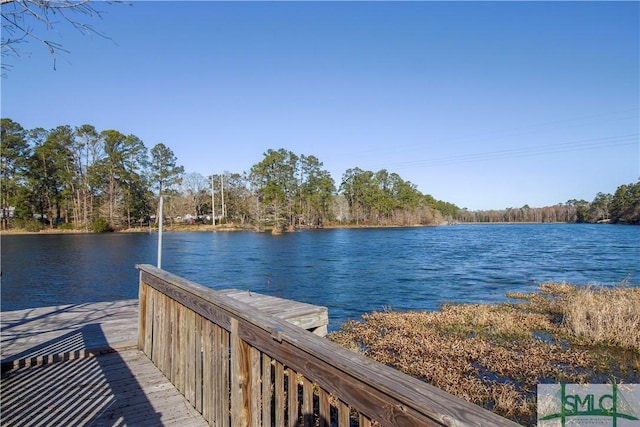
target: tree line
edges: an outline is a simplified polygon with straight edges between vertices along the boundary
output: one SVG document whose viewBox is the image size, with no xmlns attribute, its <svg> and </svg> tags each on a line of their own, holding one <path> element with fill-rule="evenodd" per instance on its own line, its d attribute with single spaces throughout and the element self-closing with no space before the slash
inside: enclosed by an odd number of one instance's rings
<svg viewBox="0 0 640 427">
<path fill-rule="evenodd" d="M 619 186 L 613 195 L 599 192 L 591 202 L 573 199 L 556 205 L 539 208 L 532 208 L 527 205 L 520 208 L 509 208 L 502 210 L 469 211 L 465 209 L 457 210 L 456 219 L 461 222 L 516 223 L 520 222 L 533 223 L 553 223 L 557 222 L 574 223 L 589 223 L 640 224 L 640 181 Z"/>
<path fill-rule="evenodd" d="M 297 154 L 283 148 L 263 153 L 263 159 L 244 172 L 227 172 L 205 176 L 198 173 L 186 173 L 171 149 L 162 142 L 148 149 L 140 138 L 113 130 L 99 131 L 87 124 L 73 128 L 67 125 L 48 130 L 41 128 L 27 130 L 11 119 L 3 118 L 1 122 L 2 144 L 0 163 L 0 217 L 3 229 L 53 227 L 103 231 L 111 229 L 124 229 L 152 222 L 156 217 L 160 194 L 164 199 L 164 216 L 169 220 L 235 225 L 239 227 L 279 230 L 332 225 L 384 226 L 429 225 L 450 222 L 609 222 L 640 223 L 640 183 L 620 186 L 614 195 L 599 193 L 592 202 L 573 200 L 554 206 L 542 208 L 523 207 L 488 211 L 470 211 L 421 193 L 414 184 L 385 169 L 376 172 L 353 168 L 346 170 L 338 186 L 317 156 Z"/>
<path fill-rule="evenodd" d="M 442 220 L 453 207 L 421 194 L 414 185 L 403 180 L 396 174 L 380 171 L 375 173 L 354 168 L 345 173 L 344 183 L 338 188 L 330 174 L 316 156 L 299 155 L 285 149 L 267 150 L 262 160 L 245 172 L 204 176 L 198 173 L 186 173 L 171 149 L 161 142 L 148 149 L 140 138 L 113 130 L 99 131 L 87 124 L 73 128 L 67 125 L 48 130 L 41 128 L 26 130 L 19 123 L 4 117 L 1 122 L 2 134 L 0 203 L 2 227 L 38 228 L 42 226 L 81 229 L 127 229 L 155 218 L 160 194 L 165 200 L 164 214 L 169 220 L 186 217 L 193 222 L 231 223 L 245 227 L 280 230 L 304 227 L 320 227 L 333 223 L 372 225 L 432 224 Z"/>
</svg>

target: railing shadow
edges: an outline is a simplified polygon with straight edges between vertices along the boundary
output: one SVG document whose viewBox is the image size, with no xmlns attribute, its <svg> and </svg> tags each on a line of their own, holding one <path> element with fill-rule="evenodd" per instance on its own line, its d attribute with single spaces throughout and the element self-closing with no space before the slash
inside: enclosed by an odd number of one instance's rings
<svg viewBox="0 0 640 427">
<path fill-rule="evenodd" d="M 2 356 L 2 363 L 21 357 L 26 357 L 22 351 L 19 355 L 13 354 L 21 348 L 21 343 L 27 340 L 36 339 L 40 340 L 50 338 L 44 345 L 48 345 L 52 342 L 62 340 L 62 336 L 68 332 L 77 331 L 78 327 L 96 323 L 100 323 L 113 317 L 114 312 L 122 313 L 122 310 L 137 312 L 137 300 L 123 300 L 111 303 L 101 303 L 99 311 L 95 309 L 94 304 L 77 304 L 54 307 L 21 310 L 14 312 L 3 312 L 0 321 L 1 334 L 0 339 L 0 352 Z M 89 337 L 85 337 L 85 348 L 96 348 L 106 342 L 104 334 L 92 343 Z M 50 319 L 63 319 L 52 323 Z M 29 349 L 29 351 L 35 351 L 40 346 Z"/>
<path fill-rule="evenodd" d="M 135 425 L 161 425 L 160 417 L 146 396 L 140 384 L 121 355 L 110 350 L 100 324 L 92 323 L 11 357 L 12 361 L 3 361 L 0 396 L 1 426 L 80 425 L 108 425 L 112 426 Z M 86 349 L 85 342 L 90 339 L 92 344 L 101 340 L 103 345 L 91 350 Z M 100 357 L 91 357 L 101 353 Z"/>
</svg>

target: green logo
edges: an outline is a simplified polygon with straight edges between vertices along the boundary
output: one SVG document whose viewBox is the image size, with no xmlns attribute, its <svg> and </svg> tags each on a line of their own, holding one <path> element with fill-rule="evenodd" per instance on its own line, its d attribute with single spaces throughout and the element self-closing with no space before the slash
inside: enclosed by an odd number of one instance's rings
<svg viewBox="0 0 640 427">
<path fill-rule="evenodd" d="M 640 426 L 640 387 L 636 384 L 588 384 L 584 385 L 576 384 L 540 384 L 538 388 L 538 427 L 594 425 L 609 425 L 615 427 Z"/>
</svg>

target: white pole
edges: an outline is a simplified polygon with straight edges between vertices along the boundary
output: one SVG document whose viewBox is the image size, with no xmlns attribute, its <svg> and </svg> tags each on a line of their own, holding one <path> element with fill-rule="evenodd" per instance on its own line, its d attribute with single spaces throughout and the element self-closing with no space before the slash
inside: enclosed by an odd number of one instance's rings
<svg viewBox="0 0 640 427">
<path fill-rule="evenodd" d="M 212 207 L 212 225 L 215 226 L 215 209 L 214 190 L 214 176 L 212 173 L 211 178 L 211 187 Z"/>
<path fill-rule="evenodd" d="M 163 198 L 164 197 L 160 196 L 159 203 L 159 219 L 158 246 L 157 263 L 157 267 L 161 269 L 162 247 L 162 243 L 163 221 Z"/>
<path fill-rule="evenodd" d="M 225 212 L 224 195 L 224 176 L 222 173 L 220 177 L 221 185 L 221 200 L 222 218 L 226 217 L 225 216 Z"/>
</svg>

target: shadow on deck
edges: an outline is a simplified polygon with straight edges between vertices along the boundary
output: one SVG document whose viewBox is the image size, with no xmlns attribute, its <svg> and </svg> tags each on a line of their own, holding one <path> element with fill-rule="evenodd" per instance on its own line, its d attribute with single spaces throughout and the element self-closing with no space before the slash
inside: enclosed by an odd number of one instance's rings
<svg viewBox="0 0 640 427">
<path fill-rule="evenodd" d="M 91 323 L 28 349 L 3 361 L 1 387 L 1 421 L 3 426 L 79 425 L 103 426 L 144 425 L 207 425 L 201 417 L 142 353 L 133 349 L 116 352 L 110 347 L 99 323 Z"/>
</svg>

